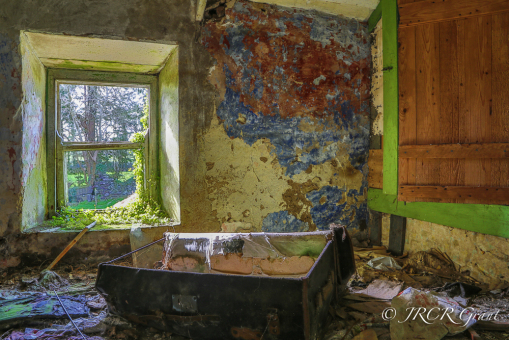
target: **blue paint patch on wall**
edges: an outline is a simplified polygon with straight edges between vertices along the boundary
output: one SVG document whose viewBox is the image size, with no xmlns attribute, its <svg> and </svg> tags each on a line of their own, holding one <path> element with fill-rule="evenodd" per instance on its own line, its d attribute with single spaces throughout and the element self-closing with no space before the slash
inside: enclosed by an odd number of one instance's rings
<svg viewBox="0 0 509 340">
<path fill-rule="evenodd" d="M 364 46 L 369 39 L 369 33 L 367 32 L 365 24 L 361 23 L 354 19 L 349 19 L 341 17 L 329 16 L 314 16 L 311 25 L 310 38 L 322 44 L 322 48 L 332 43 L 330 41 L 336 41 L 347 47 L 347 51 L 341 51 L 337 54 L 337 58 L 340 59 L 347 57 L 346 59 L 356 61 L 369 57 L 370 53 L 369 49 L 358 49 L 357 46 Z"/>
<path fill-rule="evenodd" d="M 249 29 L 246 28 L 242 25 L 234 25 L 236 26 L 226 28 L 226 34 L 221 37 L 220 43 L 223 47 L 226 54 L 231 56 L 238 65 L 245 65 L 251 61 L 253 54 L 249 49 L 245 48 L 243 41 L 245 35 L 250 33 Z"/>
<path fill-rule="evenodd" d="M 362 203 L 352 206 L 350 210 L 355 211 L 355 219 L 348 224 L 345 224 L 347 227 L 358 228 L 364 227 L 358 223 L 367 223 L 369 217 L 367 201 L 363 200 Z M 368 182 L 366 178 L 364 178 L 361 187 L 358 191 L 354 189 L 350 189 L 347 194 L 347 197 L 352 198 L 357 202 L 358 202 L 359 197 L 363 197 L 368 188 Z"/>
<path fill-rule="evenodd" d="M 342 200 L 345 190 L 334 186 L 326 186 L 319 190 L 308 193 L 306 196 L 313 204 L 310 212 L 314 223 L 315 223 L 318 229 L 323 230 L 327 229 L 331 223 L 336 223 L 343 224 L 339 219 L 344 214 L 344 210 L 346 206 L 346 202 L 339 205 L 337 203 Z M 325 203 L 320 204 L 321 197 L 325 197 Z"/>
<path fill-rule="evenodd" d="M 359 170 L 364 166 L 369 146 L 369 130 L 344 129 L 339 125 L 333 125 L 321 132 L 306 132 L 299 129 L 299 125 L 306 119 L 309 123 L 310 118 L 295 117 L 290 119 L 282 119 L 277 112 L 277 107 L 273 108 L 277 114 L 271 116 L 254 113 L 251 108 L 240 101 L 240 95 L 227 86 L 224 100 L 217 109 L 216 113 L 223 122 L 226 131 L 229 137 L 244 139 L 247 144 L 252 145 L 259 139 L 268 139 L 275 147 L 275 151 L 281 166 L 286 167 L 286 175 L 291 177 L 305 170 L 311 165 L 321 164 L 335 157 L 338 150 L 338 143 L 344 146 L 352 160 L 352 166 Z M 323 119 L 313 119 L 314 124 L 330 125 L 330 121 Z M 345 115 L 355 121 L 359 116 L 346 111 Z M 240 113 L 246 118 L 245 123 L 236 122 Z M 233 80 L 228 77 L 229 72 L 225 70 L 228 82 Z M 297 149 L 303 150 L 297 158 Z M 349 110 L 348 106 L 345 106 L 345 111 Z"/>
<path fill-rule="evenodd" d="M 300 232 L 309 230 L 309 226 L 307 222 L 304 222 L 298 219 L 294 216 L 288 213 L 288 211 L 282 211 L 268 214 L 263 221 L 262 226 L 262 231 L 267 232 Z"/>
<path fill-rule="evenodd" d="M 328 230 L 330 223 L 345 225 L 349 228 L 359 228 L 359 221 L 367 219 L 367 203 L 363 202 L 360 204 L 352 204 L 348 206 L 346 201 L 341 204 L 337 204 L 344 199 L 346 190 L 335 186 L 327 186 L 309 193 L 305 196 L 314 204 L 310 211 L 313 221 L 319 230 Z M 357 197 L 362 195 L 364 189 L 364 185 L 360 193 L 356 190 L 352 189 L 347 192 L 346 197 L 352 198 L 357 202 Z M 323 204 L 319 203 L 323 196 L 325 199 Z"/>
<path fill-rule="evenodd" d="M 273 146 L 273 155 L 290 178 L 307 170 L 314 171 L 310 166 L 317 166 L 336 159 L 331 165 L 339 169 L 350 165 L 363 174 L 363 186 L 358 190 L 353 190 L 349 181 L 345 188 L 327 186 L 305 195 L 313 205 L 310 209 L 312 223 L 307 214 L 305 223 L 287 211 L 304 211 L 292 206 L 285 211 L 269 214 L 264 220 L 261 228 L 265 231 L 299 231 L 303 228 L 313 228 L 315 223 L 319 229 L 327 229 L 331 222 L 359 228 L 360 220 L 367 218 L 367 206 L 365 202 L 365 191 L 367 187 L 367 159 L 369 147 L 369 98 L 370 40 L 366 24 L 352 19 L 310 11 L 289 9 L 268 5 L 255 5 L 245 0 L 237 0 L 235 6 L 227 11 L 225 21 L 221 23 L 208 23 L 203 30 L 202 41 L 223 70 L 225 77 L 224 99 L 216 110 L 216 114 L 223 124 L 225 131 L 230 138 L 239 138 L 250 146 L 261 140 L 270 142 Z M 337 182 L 338 177 L 344 176 L 341 170 L 331 175 L 330 183 Z M 338 205 L 346 197 L 345 202 Z"/>
</svg>

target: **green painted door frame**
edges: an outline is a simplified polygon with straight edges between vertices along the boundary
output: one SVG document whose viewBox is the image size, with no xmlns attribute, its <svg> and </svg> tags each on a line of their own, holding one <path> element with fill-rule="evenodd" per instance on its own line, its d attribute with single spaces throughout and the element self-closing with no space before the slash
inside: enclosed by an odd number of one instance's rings
<svg viewBox="0 0 509 340">
<path fill-rule="evenodd" d="M 368 20 L 368 26 L 371 32 L 382 17 L 383 22 L 382 32 L 383 36 L 383 92 L 384 112 L 383 122 L 384 126 L 383 145 L 383 189 L 368 189 L 368 208 L 378 211 L 425 221 L 476 232 L 509 238 L 509 206 L 493 205 L 422 202 L 403 202 L 397 200 L 398 186 L 398 125 L 399 119 L 398 102 L 399 98 L 398 89 L 398 44 L 397 40 L 398 26 L 397 0 L 381 0 L 379 5 Z"/>
</svg>

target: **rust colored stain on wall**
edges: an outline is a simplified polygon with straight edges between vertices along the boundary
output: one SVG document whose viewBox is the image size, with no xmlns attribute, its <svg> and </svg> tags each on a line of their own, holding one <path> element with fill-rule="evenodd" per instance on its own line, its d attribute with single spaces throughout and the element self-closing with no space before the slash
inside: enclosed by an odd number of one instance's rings
<svg viewBox="0 0 509 340">
<path fill-rule="evenodd" d="M 236 147 L 245 150 L 242 154 L 220 155 L 229 151 L 218 146 L 206 161 L 215 161 L 215 167 L 207 172 L 219 178 L 207 178 L 208 185 L 215 190 L 209 193 L 209 198 L 217 208 L 218 218 L 251 223 L 260 229 L 259 220 L 230 218 L 240 209 L 250 208 L 255 216 L 262 216 L 261 229 L 265 231 L 297 231 L 328 228 L 329 223 L 340 223 L 357 228 L 367 216 L 365 197 L 369 135 L 370 42 L 366 24 L 339 16 L 332 16 L 312 11 L 292 10 L 281 7 L 237 1 L 221 22 L 209 22 L 202 30 L 202 43 L 217 61 L 210 73 L 210 80 L 215 86 L 222 101 L 215 112 L 228 138 L 241 140 L 247 148 L 237 143 Z M 255 195 L 264 195 L 266 186 L 271 193 L 260 210 L 249 207 L 259 205 Z M 244 182 L 231 177 L 234 169 L 243 169 L 245 175 L 255 180 Z M 221 140 L 217 133 L 209 131 L 210 138 L 206 143 L 217 143 Z M 253 160 L 272 159 L 270 168 Z M 328 172 L 329 164 L 339 165 L 336 172 Z M 276 173 L 269 175 L 260 172 L 260 167 Z M 259 154 L 260 150 L 270 150 L 270 156 Z M 232 170 L 228 168 L 227 160 L 234 162 Z M 263 183 L 261 176 L 272 181 Z M 311 188 L 305 183 L 315 183 Z M 322 178 L 325 171 L 329 177 Z M 214 160 L 214 154 L 220 161 Z"/>
<path fill-rule="evenodd" d="M 314 116 L 321 117 L 335 114 L 331 107 L 348 102 L 356 114 L 362 111 L 361 104 L 369 99 L 369 52 L 367 48 L 368 40 L 363 24 L 351 19 L 323 16 L 312 17 L 290 11 L 283 11 L 272 6 L 258 6 L 240 2 L 235 8 L 227 11 L 228 21 L 223 25 L 211 23 L 206 26 L 203 42 L 209 51 L 222 62 L 230 80 L 230 89 L 240 93 L 240 100 L 255 111 L 267 115 L 279 114 L 282 118 L 300 116 Z"/>
</svg>

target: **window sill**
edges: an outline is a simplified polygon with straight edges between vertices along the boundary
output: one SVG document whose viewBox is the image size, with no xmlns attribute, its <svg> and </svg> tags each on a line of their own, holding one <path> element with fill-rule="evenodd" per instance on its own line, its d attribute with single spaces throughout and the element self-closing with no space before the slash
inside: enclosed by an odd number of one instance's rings
<svg viewBox="0 0 509 340">
<path fill-rule="evenodd" d="M 156 228 L 160 227 L 169 228 L 173 228 L 169 225 L 150 225 L 138 223 L 128 223 L 126 224 L 102 225 L 97 225 L 88 231 L 94 232 L 103 231 L 109 231 L 130 230 L 134 227 L 143 228 Z M 82 231 L 84 229 L 73 229 L 66 227 L 56 227 L 40 226 L 36 226 L 22 232 L 26 234 L 45 233 L 74 233 Z"/>
</svg>

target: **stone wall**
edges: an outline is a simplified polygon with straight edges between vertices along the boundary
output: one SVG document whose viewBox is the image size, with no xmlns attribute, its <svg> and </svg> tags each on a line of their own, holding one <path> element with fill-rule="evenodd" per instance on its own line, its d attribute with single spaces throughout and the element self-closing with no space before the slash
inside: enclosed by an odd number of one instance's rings
<svg viewBox="0 0 509 340">
<path fill-rule="evenodd" d="M 302 231 L 328 228 L 329 223 L 338 223 L 357 228 L 364 225 L 366 218 L 367 156 L 369 132 L 369 99 L 370 45 L 366 25 L 355 20 L 311 11 L 297 10 L 239 1 L 227 11 L 224 21 L 208 23 L 203 29 L 201 42 L 216 60 L 208 78 L 217 89 L 216 112 L 211 127 L 201 138 L 205 151 L 207 195 L 217 219 L 223 222 L 244 222 L 264 231 Z"/>
<path fill-rule="evenodd" d="M 70 233 L 48 234 L 23 234 L 21 225 L 29 207 L 38 217 L 44 207 L 44 178 L 42 160 L 44 145 L 43 112 L 34 109 L 28 113 L 29 88 L 22 89 L 21 78 L 26 70 L 20 52 L 20 32 L 24 30 L 56 34 L 157 42 L 178 45 L 179 132 L 180 196 L 181 224 L 176 231 L 197 232 L 219 231 L 223 222 L 251 223 L 254 229 L 270 231 L 300 231 L 326 228 L 329 223 L 338 222 L 353 227 L 363 227 L 366 217 L 366 164 L 369 129 L 369 38 L 366 24 L 358 21 L 311 11 L 294 10 L 239 1 L 233 6 L 231 1 L 223 22 L 211 22 L 202 26 L 195 21 L 194 1 L 166 0 L 59 1 L 53 0 L 36 0 L 29 3 L 14 1 L 3 3 L 0 17 L 0 268 L 36 263 L 55 257 L 76 234 Z M 79 261 L 98 261 L 129 251 L 129 230 L 123 231 L 94 231 L 87 233 L 65 258 Z M 172 197 L 165 202 L 179 202 Z"/>
<path fill-rule="evenodd" d="M 455 263 L 462 272 L 468 272 L 470 276 L 479 281 L 490 285 L 490 289 L 495 289 L 506 286 L 509 281 L 509 269 L 507 264 L 509 259 L 509 240 L 505 238 L 478 233 L 414 219 L 407 218 L 407 222 L 404 251 L 410 254 L 420 251 L 428 251 L 434 248 L 446 253 Z M 390 228 L 390 214 L 383 214 L 382 227 L 382 244 L 388 247 Z"/>
</svg>

